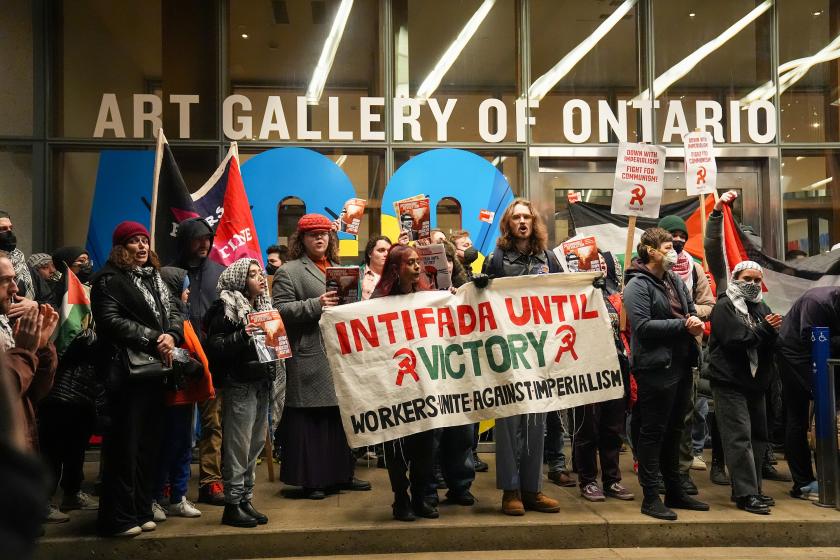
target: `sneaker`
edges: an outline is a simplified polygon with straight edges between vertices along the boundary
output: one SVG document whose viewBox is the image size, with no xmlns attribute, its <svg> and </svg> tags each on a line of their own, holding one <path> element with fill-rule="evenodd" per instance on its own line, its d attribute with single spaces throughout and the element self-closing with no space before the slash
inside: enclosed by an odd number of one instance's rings
<svg viewBox="0 0 840 560">
<path fill-rule="evenodd" d="M 225 506 L 224 497 L 224 488 L 221 482 L 215 481 L 208 484 L 200 486 L 199 491 L 199 496 L 197 501 L 201 503 L 205 503 L 216 506 Z"/>
<path fill-rule="evenodd" d="M 710 478 L 711 482 L 717 485 L 722 485 L 726 486 L 730 485 L 730 481 L 728 476 L 727 476 L 724 464 L 720 462 L 713 461 L 711 466 L 710 473 Z"/>
<path fill-rule="evenodd" d="M 138 526 L 134 526 L 124 531 L 116 533 L 113 533 L 107 536 L 122 538 L 127 538 L 134 537 L 142 533 L 142 529 Z"/>
<path fill-rule="evenodd" d="M 473 453 L 474 468 L 475 472 L 486 472 L 489 470 L 489 466 L 487 463 L 480 459 L 477 453 Z"/>
<path fill-rule="evenodd" d="M 701 456 L 693 456 L 692 464 L 691 462 L 690 468 L 694 470 L 699 470 L 703 471 L 707 470 L 707 465 Z"/>
<path fill-rule="evenodd" d="M 604 488 L 604 494 L 608 497 L 626 501 L 634 500 L 635 496 L 618 482 L 615 482 Z"/>
<path fill-rule="evenodd" d="M 70 517 L 66 514 L 60 511 L 58 508 L 51 504 L 48 504 L 48 508 L 46 514 L 44 522 L 46 523 L 53 524 L 64 523 L 69 521 Z"/>
<path fill-rule="evenodd" d="M 153 519 L 156 523 L 160 523 L 166 521 L 167 519 L 166 511 L 163 508 L 157 501 L 152 501 L 152 509 Z"/>
<path fill-rule="evenodd" d="M 140 525 L 140 529 L 144 532 L 150 532 L 155 530 L 157 526 L 157 524 L 153 521 L 148 521 Z"/>
<path fill-rule="evenodd" d="M 581 496 L 585 499 L 591 502 L 601 502 L 605 501 L 605 496 L 602 490 L 595 482 L 587 484 L 581 488 Z"/>
<path fill-rule="evenodd" d="M 61 511 L 82 510 L 98 510 L 99 504 L 98 500 L 84 492 L 79 491 L 74 494 L 67 494 L 64 496 L 60 507 Z"/>
<path fill-rule="evenodd" d="M 201 516 L 201 511 L 196 508 L 194 504 L 189 501 L 184 495 L 179 502 L 170 505 L 167 510 L 169 515 L 174 516 L 190 518 L 196 518 Z"/>
<path fill-rule="evenodd" d="M 562 487 L 573 487 L 578 484 L 568 471 L 563 470 L 548 472 L 548 479 L 555 484 Z"/>
<path fill-rule="evenodd" d="M 792 493 L 795 497 L 812 501 L 819 501 L 819 487 L 817 481 L 812 481 L 811 483 L 805 486 L 799 488 L 799 495 L 797 496 Z"/>
</svg>

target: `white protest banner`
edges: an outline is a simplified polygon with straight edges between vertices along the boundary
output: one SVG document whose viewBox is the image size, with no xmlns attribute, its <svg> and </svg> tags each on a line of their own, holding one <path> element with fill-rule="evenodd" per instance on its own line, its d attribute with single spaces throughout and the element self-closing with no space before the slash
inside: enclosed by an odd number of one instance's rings
<svg viewBox="0 0 840 560">
<path fill-rule="evenodd" d="M 614 345 L 613 332 L 600 289 L 591 286 L 595 273 L 572 273 L 493 279 L 485 290 L 466 283 L 454 295 L 446 291 L 427 291 L 326 308 L 320 326 L 334 381 L 345 432 L 351 447 L 371 445 L 438 427 L 455 426 L 512 415 L 553 411 L 622 397 L 625 391 Z"/>
<path fill-rule="evenodd" d="M 612 200 L 611 212 L 617 215 L 638 216 L 650 218 L 658 218 L 663 191 L 665 158 L 666 152 L 664 147 L 646 144 L 621 142 L 619 145 Z"/>
<path fill-rule="evenodd" d="M 716 162 L 714 157 L 713 140 L 711 133 L 704 131 L 695 131 L 684 136 L 686 193 L 690 196 L 695 196 L 714 193 L 716 189 L 716 181 L 717 175 Z"/>
</svg>

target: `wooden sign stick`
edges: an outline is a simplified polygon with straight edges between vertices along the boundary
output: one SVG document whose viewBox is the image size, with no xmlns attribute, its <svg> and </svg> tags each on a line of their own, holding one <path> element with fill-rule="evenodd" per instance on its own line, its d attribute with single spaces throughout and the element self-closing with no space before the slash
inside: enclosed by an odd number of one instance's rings
<svg viewBox="0 0 840 560">
<path fill-rule="evenodd" d="M 637 217 L 633 215 L 628 217 L 627 235 L 625 249 L 624 262 L 623 269 L 625 273 L 622 275 L 621 292 L 623 292 L 625 279 L 627 269 L 629 268 L 632 257 L 633 244 L 635 235 Z M 623 331 L 626 327 L 627 322 L 626 307 L 622 302 L 622 306 L 620 314 L 620 329 Z"/>
</svg>

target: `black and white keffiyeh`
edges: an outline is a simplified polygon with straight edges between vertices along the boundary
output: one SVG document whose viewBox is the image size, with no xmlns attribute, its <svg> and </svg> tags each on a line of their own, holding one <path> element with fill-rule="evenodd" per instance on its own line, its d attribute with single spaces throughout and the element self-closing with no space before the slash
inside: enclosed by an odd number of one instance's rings
<svg viewBox="0 0 840 560">
<path fill-rule="evenodd" d="M 16 281 L 19 287 L 25 286 L 25 289 L 21 291 L 20 295 L 30 299 L 34 299 L 34 291 L 32 279 L 27 264 L 25 255 L 20 249 L 16 248 L 8 254 L 13 265 Z"/>
<path fill-rule="evenodd" d="M 726 294 L 732 302 L 738 314 L 748 327 L 753 329 L 757 326 L 750 313 L 746 302 L 759 303 L 763 298 L 763 294 L 761 289 L 761 285 L 750 282 L 745 282 L 737 280 L 732 280 L 727 284 Z M 743 270 L 755 270 L 762 271 L 761 266 L 753 261 L 742 261 L 735 266 L 732 275 L 733 277 Z M 751 373 L 752 377 L 755 377 L 758 365 L 758 354 L 756 348 L 748 348 L 747 353 L 750 363 Z"/>
<path fill-rule="evenodd" d="M 249 269 L 252 264 L 260 265 L 257 260 L 250 258 L 241 258 L 224 270 L 220 276 L 217 285 L 217 291 L 225 306 L 225 317 L 234 324 L 242 324 L 247 323 L 247 315 L 253 311 L 267 311 L 272 309 L 271 303 L 267 294 L 262 294 L 255 299 L 253 309 L 245 294 Z"/>
<path fill-rule="evenodd" d="M 157 319 L 163 324 L 163 317 L 168 317 L 170 311 L 169 290 L 157 270 L 154 267 L 148 266 L 146 267 L 134 267 L 129 274 L 133 283 L 141 293 L 144 299 L 154 313 Z M 154 296 L 149 290 L 145 280 L 150 278 L 154 286 L 163 309 L 159 309 Z"/>
</svg>

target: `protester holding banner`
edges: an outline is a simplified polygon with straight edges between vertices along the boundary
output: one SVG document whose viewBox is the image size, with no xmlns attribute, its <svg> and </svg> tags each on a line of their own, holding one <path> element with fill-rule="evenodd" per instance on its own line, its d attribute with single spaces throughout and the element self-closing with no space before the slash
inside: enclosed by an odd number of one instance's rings
<svg viewBox="0 0 840 560">
<path fill-rule="evenodd" d="M 190 218 L 178 223 L 176 243 L 178 253 L 172 265 L 187 270 L 190 288 L 188 301 L 189 319 L 203 344 L 204 334 L 202 323 L 211 304 L 217 298 L 216 287 L 220 275 L 224 267 L 209 257 L 213 244 L 214 230 L 204 218 Z M 225 505 L 222 481 L 221 463 L 222 443 L 221 414 L 221 399 L 217 397 L 200 403 L 198 407 L 201 418 L 201 437 L 198 443 L 200 472 L 198 501 L 212 505 Z"/>
<path fill-rule="evenodd" d="M 259 327 L 249 322 L 248 313 L 271 310 L 271 303 L 266 294 L 267 286 L 260 263 L 252 258 L 243 258 L 236 261 L 221 274 L 217 288 L 219 298 L 212 305 L 206 316 L 207 350 L 216 384 L 222 386 L 223 448 L 223 467 L 225 498 L 225 508 L 221 523 L 237 527 L 255 527 L 268 521 L 268 517 L 257 511 L 252 504 L 257 459 L 264 446 L 267 428 L 269 396 L 276 372 L 274 362 L 260 362 L 252 337 L 263 332 Z"/>
<path fill-rule="evenodd" d="M 732 482 L 732 496 L 739 509 L 758 514 L 767 514 L 774 501 L 761 490 L 762 464 L 768 440 L 768 433 L 764 397 L 774 372 L 773 348 L 783 317 L 772 313 L 762 298 L 762 268 L 754 261 L 742 261 L 736 265 L 725 294 L 721 295 L 713 311 L 708 372 L 716 407 L 716 417 L 723 442 L 725 458 Z"/>
<path fill-rule="evenodd" d="M 581 496 L 588 501 L 597 502 L 603 501 L 608 497 L 628 501 L 636 497 L 621 484 L 621 476 L 619 460 L 625 425 L 625 398 L 611 400 L 582 406 L 574 408 L 574 424 L 576 432 L 573 439 L 575 464 L 578 473 Z M 601 288 L 613 331 L 613 341 L 623 377 L 629 377 L 629 363 L 620 334 L 619 307 L 617 310 L 618 294 L 618 278 L 616 273 L 617 267 L 611 254 L 599 252 L 598 256 L 601 264 L 601 270 L 605 271 L 605 280 Z M 598 487 L 597 478 L 599 463 L 602 477 L 602 486 Z M 629 387 L 629 383 L 625 383 L 625 387 Z"/>
<path fill-rule="evenodd" d="M 687 495 L 681 484 L 679 470 L 679 448 L 682 435 L 684 412 L 691 398 L 692 380 L 691 368 L 697 364 L 699 352 L 695 338 L 702 333 L 703 327 L 686 288 L 679 276 L 671 271 L 678 258 L 670 233 L 660 228 L 652 228 L 644 231 L 637 249 L 638 256 L 627 271 L 624 300 L 631 329 L 631 366 L 638 385 L 638 401 L 633 413 L 637 418 L 639 432 L 635 447 L 639 463 L 639 479 L 645 495 L 640 512 L 659 519 L 676 521 L 677 515 L 670 508 L 687 509 L 707 511 L 709 506 Z M 665 504 L 660 499 L 658 489 L 660 472 L 664 480 L 666 492 Z"/>
<path fill-rule="evenodd" d="M 394 497 L 392 509 L 394 519 L 401 521 L 414 521 L 417 516 L 427 518 L 437 518 L 439 514 L 436 506 L 426 500 L 427 488 L 433 479 L 433 471 L 435 440 L 435 430 L 427 430 L 389 441 L 384 444 L 385 460 Z M 371 299 L 408 294 L 431 289 L 421 274 L 421 260 L 416 251 L 407 245 L 397 244 L 390 248 L 382 276 L 373 293 Z"/>
<path fill-rule="evenodd" d="M 368 241 L 365 249 L 364 262 L 361 273 L 362 278 L 361 282 L 362 286 L 361 296 L 362 300 L 370 299 L 373 292 L 381 277 L 387 257 L 389 251 L 391 247 L 391 240 L 386 236 L 372 236 Z"/>
<path fill-rule="evenodd" d="M 353 490 L 370 490 L 370 482 L 354 479 L 353 472 L 355 462 L 343 429 L 330 367 L 324 350 L 319 323 L 323 308 L 338 304 L 336 291 L 326 292 L 326 267 L 339 265 L 338 240 L 329 219 L 321 214 L 306 214 L 300 218 L 296 231 L 289 240 L 290 260 L 275 273 L 272 291 L 273 304 L 279 311 L 287 330 L 293 356 L 286 360 L 287 381 L 286 404 L 280 426 L 281 458 L 280 480 L 286 483 L 302 487 L 310 499 L 323 499 L 327 490 L 342 488 Z"/>
<path fill-rule="evenodd" d="M 103 469 L 103 485 L 98 520 L 98 531 L 108 536 L 130 537 L 156 528 L 152 513 L 153 488 L 162 432 L 164 415 L 165 367 L 171 365 L 174 347 L 182 341 L 181 316 L 176 302 L 160 277 L 158 256 L 150 249 L 148 229 L 136 222 L 121 222 L 112 235 L 113 247 L 107 263 L 92 279 L 91 305 L 102 348 L 100 354 L 101 371 L 105 378 L 110 416 L 110 429 L 104 436 L 102 453 Z M 129 355 L 147 356 L 159 365 L 159 374 L 140 379 L 130 379 Z"/>
<path fill-rule="evenodd" d="M 542 472 L 546 413 L 516 415 L 498 419 L 495 426 L 497 470 L 497 488 L 503 489 L 502 504 L 503 513 L 516 516 L 525 514 L 526 509 L 547 513 L 557 513 L 560 508 L 559 502 L 542 493 Z M 552 252 L 547 251 L 547 229 L 541 218 L 535 211 L 531 202 L 523 198 L 517 198 L 505 209 L 500 222 L 500 234 L 492 257 L 486 260 L 484 271 L 491 278 L 540 274 L 562 271 Z M 487 286 L 487 278 L 477 278 L 474 282 L 477 287 Z"/>
<path fill-rule="evenodd" d="M 438 477 L 442 478 L 448 490 L 446 496 L 449 503 L 470 506 L 476 502 L 470 490 L 476 473 L 473 455 L 474 424 L 457 425 L 433 430 L 434 480 L 430 480 L 427 485 L 426 498 L 433 507 L 438 505 Z M 450 290 L 454 290 L 467 282 L 466 272 L 457 257 L 455 245 L 445 240 L 443 242 L 448 268 L 452 283 Z"/>
</svg>

